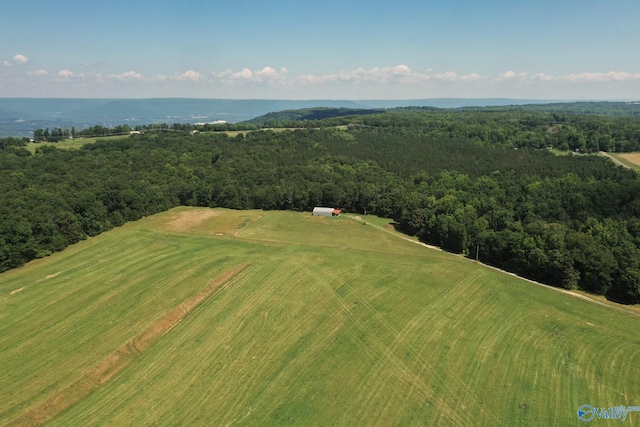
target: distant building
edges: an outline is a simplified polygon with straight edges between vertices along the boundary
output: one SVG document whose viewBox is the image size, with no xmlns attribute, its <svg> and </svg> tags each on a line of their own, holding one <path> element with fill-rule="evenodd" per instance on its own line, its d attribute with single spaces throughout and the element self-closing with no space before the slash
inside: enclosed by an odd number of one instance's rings
<svg viewBox="0 0 640 427">
<path fill-rule="evenodd" d="M 312 214 L 315 216 L 321 216 L 336 217 L 340 215 L 341 214 L 341 210 L 328 207 L 314 207 Z"/>
</svg>

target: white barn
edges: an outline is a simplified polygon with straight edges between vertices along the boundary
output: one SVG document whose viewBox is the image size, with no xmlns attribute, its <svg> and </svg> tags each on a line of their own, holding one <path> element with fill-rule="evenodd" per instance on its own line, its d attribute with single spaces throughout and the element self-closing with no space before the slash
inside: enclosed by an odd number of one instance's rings
<svg viewBox="0 0 640 427">
<path fill-rule="evenodd" d="M 341 214 L 341 210 L 336 209 L 328 207 L 314 207 L 312 214 L 315 216 L 323 216 L 336 217 L 340 215 Z"/>
</svg>

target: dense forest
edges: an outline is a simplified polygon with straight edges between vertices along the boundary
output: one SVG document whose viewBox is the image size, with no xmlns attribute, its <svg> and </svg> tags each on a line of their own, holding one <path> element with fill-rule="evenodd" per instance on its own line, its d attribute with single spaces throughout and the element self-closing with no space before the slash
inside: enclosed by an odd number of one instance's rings
<svg viewBox="0 0 640 427">
<path fill-rule="evenodd" d="M 608 111 L 612 114 L 577 114 L 580 103 L 572 104 L 549 105 L 550 111 L 538 111 L 543 106 L 485 107 L 481 108 L 441 109 L 429 107 L 414 107 L 398 108 L 382 112 L 371 110 L 369 114 L 345 115 L 342 109 L 303 110 L 304 115 L 297 115 L 292 112 L 274 113 L 259 117 L 245 123 L 267 128 L 291 128 L 327 126 L 373 127 L 380 128 L 398 128 L 430 139 L 457 138 L 477 142 L 514 148 L 521 147 L 543 148 L 550 147 L 565 151 L 590 152 L 602 151 L 627 152 L 640 150 L 640 105 L 623 103 L 619 106 L 604 108 L 609 103 L 596 103 L 597 107 L 592 107 L 594 111 Z M 321 114 L 326 117 L 321 120 L 306 119 Z"/>
<path fill-rule="evenodd" d="M 27 141 L 11 137 L 0 142 L 0 271 L 13 268 L 130 221 L 180 205 L 310 211 L 316 205 L 326 205 L 361 214 L 365 212 L 393 219 L 399 229 L 426 242 L 555 286 L 591 291 L 625 303 L 640 303 L 640 180 L 637 174 L 596 155 L 555 156 L 545 148 L 552 145 L 586 153 L 607 147 L 619 151 L 640 149 L 640 123 L 637 118 L 527 111 L 445 111 L 402 109 L 391 112 L 330 117 L 312 122 L 295 122 L 307 128 L 281 131 L 256 131 L 231 137 L 224 133 L 193 132 L 193 126 L 149 126 L 146 133 L 88 144 L 78 150 L 63 150 L 50 146 L 39 147 L 33 155 L 21 146 Z"/>
</svg>

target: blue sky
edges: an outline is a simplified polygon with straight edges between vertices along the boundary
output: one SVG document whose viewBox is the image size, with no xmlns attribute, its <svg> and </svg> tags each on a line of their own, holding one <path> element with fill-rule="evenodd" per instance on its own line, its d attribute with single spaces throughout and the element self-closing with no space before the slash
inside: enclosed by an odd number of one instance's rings
<svg viewBox="0 0 640 427">
<path fill-rule="evenodd" d="M 0 97 L 118 97 L 137 98 L 160 97 L 322 99 L 396 99 L 450 97 L 494 97 L 550 99 L 640 99 L 640 2 L 636 0 L 547 0 L 351 1 L 238 0 L 234 1 L 114 0 L 2 0 L 0 19 Z"/>
</svg>

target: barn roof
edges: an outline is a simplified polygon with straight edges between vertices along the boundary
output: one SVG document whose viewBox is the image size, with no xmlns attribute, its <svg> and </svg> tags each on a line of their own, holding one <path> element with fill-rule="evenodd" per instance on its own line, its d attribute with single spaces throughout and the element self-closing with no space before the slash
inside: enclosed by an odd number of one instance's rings
<svg viewBox="0 0 640 427">
<path fill-rule="evenodd" d="M 314 207 L 313 212 L 321 212 L 334 213 L 332 212 L 336 209 L 329 207 Z"/>
</svg>

